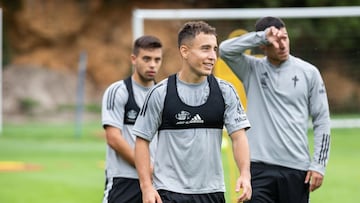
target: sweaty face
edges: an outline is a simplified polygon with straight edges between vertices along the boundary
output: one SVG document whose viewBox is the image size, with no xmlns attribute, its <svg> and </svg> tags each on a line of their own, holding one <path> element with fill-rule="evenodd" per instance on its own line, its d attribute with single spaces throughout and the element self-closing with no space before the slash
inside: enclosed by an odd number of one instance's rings
<svg viewBox="0 0 360 203">
<path fill-rule="evenodd" d="M 139 77 L 140 81 L 145 83 L 149 81 L 153 81 L 161 65 L 162 61 L 162 49 L 160 48 L 156 48 L 152 49 L 140 49 L 138 54 L 137 56 L 133 55 L 131 57 L 133 66 L 135 70 L 135 72 Z"/>
<path fill-rule="evenodd" d="M 191 72 L 195 73 L 198 76 L 205 76 L 211 74 L 217 59 L 217 49 L 218 51 L 217 39 L 215 35 L 209 34 L 200 33 L 190 42 L 186 45 L 184 45 L 186 50 L 182 54 L 185 60 L 189 67 Z"/>
<path fill-rule="evenodd" d="M 264 47 L 264 50 L 267 56 L 269 61 L 274 65 L 280 65 L 280 64 L 288 59 L 289 55 L 290 44 L 286 28 L 281 28 L 280 30 L 281 34 L 278 39 L 277 42 L 279 45 L 277 48 L 273 45 L 268 45 Z"/>
</svg>

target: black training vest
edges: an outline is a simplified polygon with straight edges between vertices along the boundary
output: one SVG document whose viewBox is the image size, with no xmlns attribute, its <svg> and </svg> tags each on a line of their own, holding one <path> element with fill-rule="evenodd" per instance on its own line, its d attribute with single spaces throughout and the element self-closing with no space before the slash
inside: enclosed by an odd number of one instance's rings
<svg viewBox="0 0 360 203">
<path fill-rule="evenodd" d="M 167 91 L 164 103 L 164 107 L 162 117 L 162 123 L 159 128 L 159 130 L 170 129 L 178 129 L 201 128 L 217 128 L 222 129 L 224 123 L 223 121 L 225 109 L 225 104 L 223 96 L 216 79 L 213 75 L 209 75 L 207 78 L 210 88 L 210 92 L 207 101 L 203 104 L 199 106 L 190 106 L 182 102 L 178 95 L 177 87 L 176 82 L 176 75 L 171 75 L 168 79 Z"/>
<path fill-rule="evenodd" d="M 128 93 L 128 98 L 127 102 L 125 106 L 124 117 L 124 124 L 134 125 L 135 122 L 137 117 L 140 110 L 139 106 L 136 103 L 133 91 L 132 84 L 131 76 L 124 80 Z"/>
</svg>

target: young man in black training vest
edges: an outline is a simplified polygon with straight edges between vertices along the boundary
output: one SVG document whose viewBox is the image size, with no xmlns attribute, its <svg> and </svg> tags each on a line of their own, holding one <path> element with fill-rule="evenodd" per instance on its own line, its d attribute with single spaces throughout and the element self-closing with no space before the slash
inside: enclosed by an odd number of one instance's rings
<svg viewBox="0 0 360 203">
<path fill-rule="evenodd" d="M 241 175 L 237 180 L 236 191 L 243 189 L 238 198 L 238 202 L 250 199 L 252 192 L 250 182 L 250 163 L 248 143 L 245 131 L 250 125 L 236 92 L 231 84 L 213 76 L 212 71 L 217 59 L 217 39 L 215 29 L 203 21 L 186 23 L 179 32 L 178 39 L 179 50 L 182 58 L 182 66 L 180 72 L 164 80 L 152 88 L 148 95 L 134 126 L 133 133 L 137 136 L 135 148 L 135 160 L 144 202 L 151 203 L 225 203 L 225 193 L 224 172 L 222 167 L 221 146 L 224 125 L 232 141 L 234 157 Z M 152 177 L 150 159 L 149 144 L 156 136 L 158 132 L 158 142 L 154 165 L 154 172 Z"/>
<path fill-rule="evenodd" d="M 102 125 L 105 130 L 107 143 L 106 160 L 106 184 L 104 194 L 103 203 L 142 203 L 142 198 L 137 173 L 135 168 L 134 155 L 134 150 L 135 138 L 131 133 L 132 128 L 140 109 L 144 102 L 147 93 L 154 84 L 154 79 L 162 63 L 162 45 L 159 39 L 153 36 L 143 36 L 134 41 L 133 51 L 131 56 L 131 60 L 133 67 L 133 74 L 127 79 L 118 81 L 109 86 L 105 92 L 103 97 L 102 110 Z M 151 151 L 155 151 L 155 145 L 151 145 Z"/>
</svg>

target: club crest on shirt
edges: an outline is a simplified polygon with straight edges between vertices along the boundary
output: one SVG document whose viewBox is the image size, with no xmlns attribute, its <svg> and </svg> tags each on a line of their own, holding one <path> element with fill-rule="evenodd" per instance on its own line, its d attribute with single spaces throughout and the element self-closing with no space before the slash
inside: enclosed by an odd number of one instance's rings
<svg viewBox="0 0 360 203">
<path fill-rule="evenodd" d="M 183 111 L 179 112 L 179 113 L 175 115 L 175 117 L 177 120 L 182 121 L 190 119 L 190 115 L 191 116 L 189 112 L 185 111 Z"/>
<path fill-rule="evenodd" d="M 127 112 L 127 118 L 130 120 L 136 120 L 138 112 L 134 111 L 136 110 L 131 109 L 131 110 Z"/>
</svg>

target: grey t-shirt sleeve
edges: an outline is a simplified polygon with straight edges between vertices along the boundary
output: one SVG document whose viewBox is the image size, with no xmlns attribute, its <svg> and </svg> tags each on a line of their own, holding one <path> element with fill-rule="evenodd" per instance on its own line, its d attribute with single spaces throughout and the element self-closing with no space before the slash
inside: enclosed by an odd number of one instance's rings
<svg viewBox="0 0 360 203">
<path fill-rule="evenodd" d="M 133 134 L 146 140 L 151 141 L 157 133 L 157 131 L 161 123 L 161 120 L 164 102 L 165 97 L 166 93 L 166 86 L 163 81 L 159 83 L 152 88 L 147 95 L 145 101 L 133 127 Z"/>
<path fill-rule="evenodd" d="M 108 125 L 116 127 L 120 129 L 124 128 L 123 127 L 124 111 L 124 107 L 127 101 L 128 97 L 128 93 L 126 89 L 126 87 L 123 81 L 118 81 L 109 86 L 105 91 L 102 100 L 102 107 L 101 111 L 102 119 L 102 126 Z"/>
<path fill-rule="evenodd" d="M 243 129 L 247 130 L 251 127 L 243 106 L 235 89 L 232 84 L 226 81 L 219 79 L 220 88 L 222 92 L 225 104 L 224 123 L 229 135 L 238 130 Z"/>
</svg>

